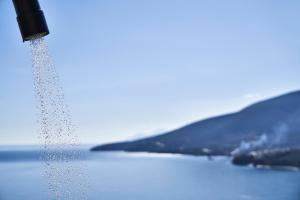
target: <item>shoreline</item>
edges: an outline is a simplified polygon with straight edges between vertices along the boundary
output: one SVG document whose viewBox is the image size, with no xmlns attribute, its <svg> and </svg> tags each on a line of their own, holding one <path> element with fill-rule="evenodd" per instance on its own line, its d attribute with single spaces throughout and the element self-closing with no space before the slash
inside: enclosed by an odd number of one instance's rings
<svg viewBox="0 0 300 200">
<path fill-rule="evenodd" d="M 136 153 L 147 153 L 152 154 L 171 155 L 186 156 L 201 157 L 205 157 L 209 160 L 213 162 L 216 157 L 226 157 L 230 160 L 232 165 L 237 166 L 252 166 L 258 169 L 263 169 L 261 168 L 267 169 L 278 170 L 299 171 L 300 171 L 300 165 L 294 165 L 292 160 L 290 164 L 282 164 L 274 163 L 276 164 L 264 162 L 256 163 L 251 159 L 246 162 L 241 163 L 237 162 L 237 159 L 243 158 L 249 155 L 239 155 L 239 157 L 232 156 L 227 154 L 190 154 L 174 152 L 162 152 L 142 151 L 136 151 L 116 150 L 92 150 L 91 148 L 90 152 L 95 152 L 93 153 L 102 152 L 115 152 Z"/>
</svg>

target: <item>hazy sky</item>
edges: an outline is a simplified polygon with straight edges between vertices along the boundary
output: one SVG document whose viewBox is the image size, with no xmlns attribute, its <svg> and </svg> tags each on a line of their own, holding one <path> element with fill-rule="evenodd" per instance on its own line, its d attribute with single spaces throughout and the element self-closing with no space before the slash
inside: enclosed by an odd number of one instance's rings
<svg viewBox="0 0 300 200">
<path fill-rule="evenodd" d="M 99 143 L 132 138 L 153 134 L 176 128 L 193 121 L 223 113 L 236 111 L 255 101 L 298 89 L 300 85 L 300 1 L 296 0 L 205 0 L 46 0 L 39 0 L 46 16 L 51 33 L 46 39 L 60 76 L 78 133 L 83 142 Z M 22 43 L 15 17 L 15 13 L 11 0 L 0 0 L 0 131 L 0 144 L 38 143 L 31 69 L 31 59 L 29 43 Z"/>
</svg>

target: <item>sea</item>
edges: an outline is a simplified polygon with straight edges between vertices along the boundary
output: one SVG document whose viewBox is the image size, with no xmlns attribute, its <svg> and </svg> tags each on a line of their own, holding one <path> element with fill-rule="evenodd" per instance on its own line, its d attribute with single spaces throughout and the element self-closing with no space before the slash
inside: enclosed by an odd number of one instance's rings
<svg viewBox="0 0 300 200">
<path fill-rule="evenodd" d="M 89 151 L 90 146 L 83 146 L 78 149 L 81 153 L 79 157 L 75 160 L 70 161 L 72 166 L 84 166 L 87 185 L 85 189 L 86 199 L 95 200 L 300 200 L 300 173 L 297 169 L 287 168 L 274 169 L 266 168 L 256 168 L 249 166 L 240 167 L 232 165 L 229 157 L 218 157 L 212 158 L 167 154 L 143 153 L 109 152 L 93 152 Z M 41 147 L 37 146 L 0 146 L 0 200 L 54 200 L 56 196 L 51 193 L 49 187 L 49 179 L 45 174 L 45 164 L 41 157 Z M 63 168 L 64 163 L 56 163 L 55 166 Z M 73 188 L 73 193 L 77 192 L 78 188 Z"/>
</svg>

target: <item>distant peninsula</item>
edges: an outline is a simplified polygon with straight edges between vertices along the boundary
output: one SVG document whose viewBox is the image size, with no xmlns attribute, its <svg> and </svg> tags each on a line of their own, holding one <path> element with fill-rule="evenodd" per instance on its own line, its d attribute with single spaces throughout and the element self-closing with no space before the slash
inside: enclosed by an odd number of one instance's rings
<svg viewBox="0 0 300 200">
<path fill-rule="evenodd" d="M 197 155 L 214 156 L 218 155 L 233 156 L 233 164 L 250 164 L 299 166 L 300 150 L 300 91 L 293 92 L 262 101 L 249 106 L 237 112 L 201 120 L 172 131 L 152 137 L 131 141 L 121 142 L 109 144 L 105 144 L 93 147 L 90 151 L 116 151 L 139 152 L 174 153 L 193 155 Z M 261 157 L 251 157 L 251 152 L 257 152 Z M 288 149 L 290 151 L 285 151 L 284 156 L 278 152 Z M 242 150 L 235 155 L 231 152 Z"/>
</svg>

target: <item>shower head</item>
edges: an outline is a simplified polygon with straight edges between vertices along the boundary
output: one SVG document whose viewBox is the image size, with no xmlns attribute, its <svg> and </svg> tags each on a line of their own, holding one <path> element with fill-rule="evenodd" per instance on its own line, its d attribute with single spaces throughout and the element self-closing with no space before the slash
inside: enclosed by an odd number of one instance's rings
<svg viewBox="0 0 300 200">
<path fill-rule="evenodd" d="M 42 10 L 41 9 L 38 0 L 13 0 L 13 2 L 17 16 L 17 20 L 19 27 L 23 40 L 23 42 L 26 41 L 41 37 L 43 37 L 49 34 L 49 32 L 45 17 Z"/>
</svg>

